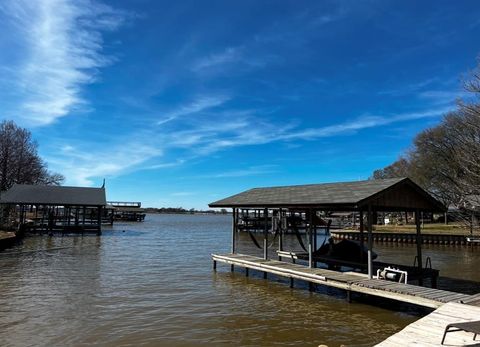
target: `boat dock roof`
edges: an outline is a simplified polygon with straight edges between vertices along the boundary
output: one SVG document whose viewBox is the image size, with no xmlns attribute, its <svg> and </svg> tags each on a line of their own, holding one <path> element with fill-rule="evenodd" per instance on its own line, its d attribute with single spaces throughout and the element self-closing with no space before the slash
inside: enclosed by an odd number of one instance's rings
<svg viewBox="0 0 480 347">
<path fill-rule="evenodd" d="M 0 204 L 7 204 L 34 205 L 78 206 L 106 206 L 106 197 L 105 188 L 80 187 L 64 186 L 40 185 L 14 184 L 10 189 L 0 194 Z"/>
<path fill-rule="evenodd" d="M 218 208 L 222 207 L 243 208 L 276 208 L 274 207 L 324 209 L 342 211 L 366 210 L 369 205 L 376 211 L 412 211 L 417 210 L 441 212 L 445 211 L 445 206 L 408 178 L 395 178 L 391 179 L 369 180 L 360 181 L 331 183 L 258 188 L 251 189 L 209 204 L 210 207 Z"/>
</svg>

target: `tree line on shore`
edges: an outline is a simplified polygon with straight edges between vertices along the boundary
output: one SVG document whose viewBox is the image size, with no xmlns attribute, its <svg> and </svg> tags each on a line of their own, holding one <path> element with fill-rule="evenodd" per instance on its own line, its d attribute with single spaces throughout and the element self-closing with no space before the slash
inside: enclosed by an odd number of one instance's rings
<svg viewBox="0 0 480 347">
<path fill-rule="evenodd" d="M 38 143 L 32 139 L 31 132 L 18 126 L 12 121 L 3 120 L 0 124 L 0 191 L 8 190 L 14 184 L 31 184 L 60 185 L 65 179 L 63 175 L 49 171 L 46 162 L 38 155 Z"/>
<path fill-rule="evenodd" d="M 156 213 L 177 214 L 226 214 L 229 212 L 225 209 L 217 210 L 198 210 L 193 208 L 189 209 L 185 209 L 181 207 L 174 208 L 170 207 L 155 208 L 151 207 L 147 207 L 146 209 L 145 207 L 145 212 L 150 213 Z"/>
<path fill-rule="evenodd" d="M 422 131 L 414 138 L 411 148 L 407 151 L 397 160 L 388 166 L 373 172 L 372 179 L 402 177 L 409 177 L 446 205 L 472 211 L 480 205 L 480 59 L 479 64 L 464 84 L 465 89 L 471 97 L 466 100 L 458 101 L 455 109 L 444 116 L 438 125 Z"/>
</svg>

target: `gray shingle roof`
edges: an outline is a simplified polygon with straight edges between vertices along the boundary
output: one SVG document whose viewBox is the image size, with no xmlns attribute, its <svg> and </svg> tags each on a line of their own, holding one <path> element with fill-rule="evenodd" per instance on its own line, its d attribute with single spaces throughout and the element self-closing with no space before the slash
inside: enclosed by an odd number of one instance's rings
<svg viewBox="0 0 480 347">
<path fill-rule="evenodd" d="M 92 206 L 106 206 L 106 196 L 104 188 L 75 187 L 65 186 L 25 185 L 27 184 L 15 184 L 7 191 L 0 194 L 0 203 L 29 204 L 69 205 Z"/>
<path fill-rule="evenodd" d="M 275 207 L 315 206 L 318 207 L 337 206 L 351 209 L 355 209 L 359 205 L 375 197 L 380 193 L 400 185 L 409 185 L 411 190 L 418 194 L 418 199 L 430 200 L 433 208 L 436 204 L 441 210 L 441 205 L 427 193 L 408 178 L 392 178 L 394 179 L 371 180 L 318 184 L 257 188 L 252 189 L 209 204 L 210 207 Z M 405 207 L 399 204 L 398 208 Z"/>
</svg>

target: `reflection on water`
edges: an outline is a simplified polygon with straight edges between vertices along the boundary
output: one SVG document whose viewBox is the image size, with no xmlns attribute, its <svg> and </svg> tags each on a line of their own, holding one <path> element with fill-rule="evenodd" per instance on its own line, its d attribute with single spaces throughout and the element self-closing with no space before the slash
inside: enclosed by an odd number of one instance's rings
<svg viewBox="0 0 480 347">
<path fill-rule="evenodd" d="M 228 346 L 310 346 L 327 345 L 368 346 L 385 338 L 416 319 L 423 312 L 410 309 L 399 313 L 392 309 L 355 302 L 351 304 L 346 303 L 343 292 L 324 288 L 312 294 L 301 283 L 292 290 L 281 278 L 265 281 L 258 275 L 247 278 L 240 272 L 230 273 L 227 267 L 219 266 L 218 271 L 213 273 L 210 252 L 227 252 L 230 247 L 230 216 L 174 215 L 149 215 L 144 223 L 132 224 L 117 224 L 111 229 L 104 230 L 103 236 L 34 237 L 26 239 L 23 244 L 0 254 L 0 340 L 2 346 L 85 346 L 96 344 L 103 346 L 195 346 L 203 345 Z M 462 247 L 429 246 L 425 252 L 445 277 L 480 280 L 476 267 L 480 264 L 478 251 Z M 375 245 L 382 260 L 401 259 L 406 263 L 412 263 L 416 248 L 409 245 L 401 246 Z M 255 249 L 248 237 L 241 235 L 238 250 L 261 255 L 261 250 Z M 476 285 L 466 281 L 462 286 L 474 292 Z M 293 248 L 299 248 L 291 237 L 285 241 Z"/>
</svg>

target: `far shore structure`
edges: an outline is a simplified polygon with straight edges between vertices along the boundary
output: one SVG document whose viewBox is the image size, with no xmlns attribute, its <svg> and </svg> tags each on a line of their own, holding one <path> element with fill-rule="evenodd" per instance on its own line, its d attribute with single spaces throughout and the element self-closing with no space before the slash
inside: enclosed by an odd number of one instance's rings
<svg viewBox="0 0 480 347">
<path fill-rule="evenodd" d="M 146 215 L 145 210 L 141 206 L 141 202 L 112 201 L 107 201 L 107 209 L 113 224 L 113 220 L 128 221 L 133 221 L 140 222 L 144 221 Z"/>
<path fill-rule="evenodd" d="M 431 263 L 428 258 L 425 264 L 422 255 L 421 213 L 445 213 L 445 206 L 408 178 L 387 179 L 261 188 L 252 189 L 212 203 L 208 206 L 215 208 L 233 208 L 232 241 L 231 254 L 212 254 L 215 268 L 217 260 L 235 266 L 245 267 L 248 275 L 248 268 L 264 271 L 264 276 L 271 273 L 290 278 L 292 286 L 294 277 L 314 283 L 346 289 L 349 298 L 350 291 L 371 294 L 434 308 L 439 307 L 440 303 L 463 298 L 463 294 L 419 287 L 407 283 L 406 278 L 403 284 L 376 279 L 375 272 L 382 266 L 391 266 L 401 267 L 401 265 L 374 262 L 372 227 L 375 214 L 379 212 L 413 212 L 415 217 L 416 233 L 416 258 L 413 266 L 404 266 L 410 280 L 418 280 L 418 284 L 423 285 L 424 278 L 430 278 L 432 287 L 436 287 L 438 270 L 431 269 Z M 366 235 L 367 254 L 366 259 L 356 263 L 332 261 L 332 259 L 316 257 L 316 229 L 329 227 L 322 219 L 321 213 L 334 212 L 355 212 L 359 214 L 360 250 L 364 249 L 364 239 Z M 249 219 L 260 223 L 255 228 L 263 227 L 263 246 L 259 245 L 263 250 L 263 258 L 237 253 L 236 246 L 237 230 L 248 227 Z M 282 236 L 291 228 L 296 228 L 292 223 L 292 217 L 300 221 L 307 235 L 306 254 L 303 258 L 294 251 L 284 250 Z M 277 260 L 271 260 L 268 252 L 269 238 L 273 233 L 278 237 Z M 343 273 L 331 269 L 338 269 L 342 266 L 365 270 L 367 274 L 361 277 L 361 273 Z M 308 266 L 283 261 L 283 257 L 291 260 L 306 259 Z M 329 270 L 316 268 L 316 262 L 329 264 Z M 389 283 L 396 286 L 395 293 L 387 288 Z"/>
<path fill-rule="evenodd" d="M 92 232 L 101 233 L 102 217 L 102 212 L 106 205 L 106 195 L 104 187 L 99 188 L 60 186 L 14 184 L 9 190 L 1 192 L 0 199 L 1 220 L 2 228 L 16 230 L 22 232 L 26 231 L 35 232 Z"/>
</svg>

